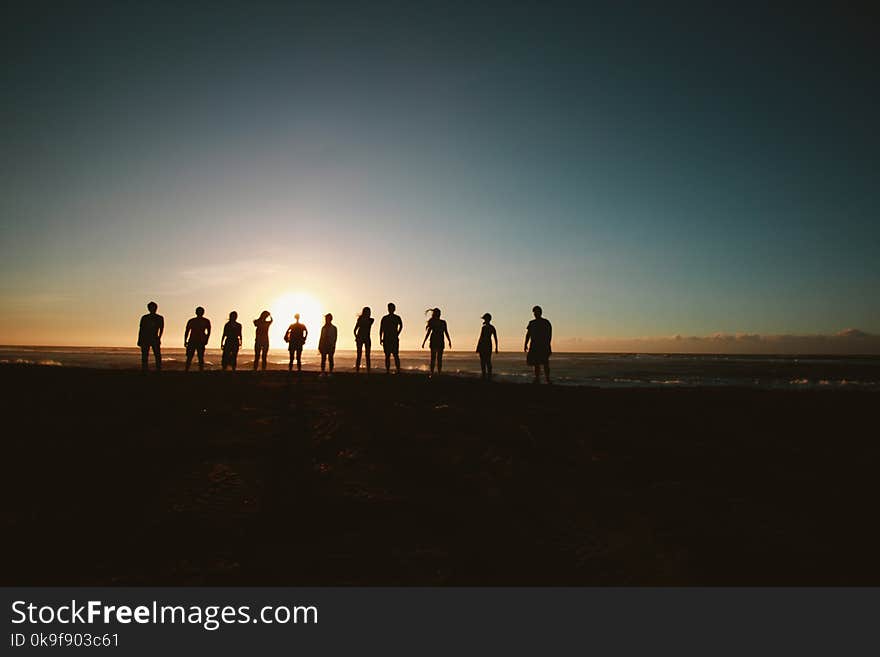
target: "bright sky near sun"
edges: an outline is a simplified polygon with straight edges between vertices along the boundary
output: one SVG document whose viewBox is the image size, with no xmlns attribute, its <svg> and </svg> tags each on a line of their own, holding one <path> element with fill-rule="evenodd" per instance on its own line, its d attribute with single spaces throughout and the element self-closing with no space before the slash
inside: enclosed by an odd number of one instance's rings
<svg viewBox="0 0 880 657">
<path fill-rule="evenodd" d="M 113 3 L 57 6 L 51 13 L 22 2 L 4 20 L 5 63 L 0 72 L 0 344 L 133 345 L 144 305 L 155 299 L 167 321 L 166 345 L 177 346 L 196 305 L 204 306 L 218 333 L 230 310 L 238 311 L 247 346 L 253 341 L 253 321 L 264 308 L 274 315 L 272 347 L 299 311 L 316 341 L 324 311 L 334 313 L 342 348 L 352 348 L 354 319 L 366 304 L 378 320 L 391 300 L 404 320 L 403 349 L 420 345 L 427 307 L 440 306 L 457 349 L 473 349 L 484 311 L 493 313 L 503 349 L 519 349 L 532 305 L 541 304 L 553 324 L 557 350 L 674 349 L 673 336 L 835 334 L 847 328 L 880 334 L 880 271 L 878 83 L 873 34 L 851 14 L 789 13 L 764 7 L 724 14 L 715 7 L 678 12 L 664 5 L 443 4 L 217 3 L 196 6 Z"/>
</svg>

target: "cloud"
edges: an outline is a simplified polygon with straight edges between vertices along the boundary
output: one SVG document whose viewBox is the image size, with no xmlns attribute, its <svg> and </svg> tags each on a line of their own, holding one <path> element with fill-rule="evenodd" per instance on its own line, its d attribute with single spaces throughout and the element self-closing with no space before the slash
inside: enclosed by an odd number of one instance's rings
<svg viewBox="0 0 880 657">
<path fill-rule="evenodd" d="M 743 354 L 817 354 L 842 355 L 880 354 L 880 336 L 850 327 L 833 334 L 793 334 L 717 333 L 701 336 L 694 335 L 686 336 L 681 335 L 631 338 L 561 338 L 553 343 L 556 351 L 631 352 L 660 353 L 720 353 Z"/>
<path fill-rule="evenodd" d="M 242 281 L 257 277 L 277 275 L 284 270 L 282 266 L 273 262 L 255 259 L 228 262 L 204 264 L 178 271 L 174 280 L 168 282 L 160 292 L 169 295 L 182 295 L 215 287 L 241 284 Z"/>
</svg>

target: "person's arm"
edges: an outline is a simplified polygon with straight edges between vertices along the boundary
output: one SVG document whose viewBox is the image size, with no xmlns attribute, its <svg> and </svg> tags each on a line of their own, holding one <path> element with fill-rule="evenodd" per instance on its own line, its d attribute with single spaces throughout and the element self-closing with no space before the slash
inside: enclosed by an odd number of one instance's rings
<svg viewBox="0 0 880 657">
<path fill-rule="evenodd" d="M 305 341 L 307 337 L 308 333 L 308 330 L 306 326 L 304 324 L 303 326 L 303 341 Z"/>
<path fill-rule="evenodd" d="M 397 335 L 398 339 L 403 327 L 402 318 L 398 317 L 397 328 Z"/>
<path fill-rule="evenodd" d="M 221 338 L 221 350 L 225 348 L 224 347 L 227 341 L 228 337 L 228 333 L 226 329 L 224 327 L 224 331 L 223 334 Z"/>
<path fill-rule="evenodd" d="M 237 331 L 237 339 L 239 348 L 243 347 L 242 329 L 240 326 Z"/>
<path fill-rule="evenodd" d="M 211 324 L 209 320 L 205 320 L 207 321 L 207 325 L 206 344 L 207 344 L 211 334 Z"/>
<path fill-rule="evenodd" d="M 380 320 L 379 339 L 380 345 L 383 344 L 384 338 L 385 322 Z"/>
<path fill-rule="evenodd" d="M 445 336 L 446 336 L 449 346 L 450 350 L 452 347 L 451 338 L 450 338 L 447 326 L 448 325 L 444 322 L 443 328 Z"/>
<path fill-rule="evenodd" d="M 185 328 L 184 341 L 184 347 L 188 346 L 189 337 L 191 330 L 191 325 L 190 321 L 188 321 Z"/>
<path fill-rule="evenodd" d="M 497 332 L 495 328 L 493 326 L 492 331 L 492 336 L 494 337 L 495 343 L 495 351 L 497 354 L 499 350 L 498 347 L 498 341 Z"/>
<path fill-rule="evenodd" d="M 160 341 L 162 337 L 164 332 L 164 317 L 160 316 L 159 319 L 159 323 L 158 338 Z"/>
<path fill-rule="evenodd" d="M 424 348 L 426 342 L 431 332 L 431 327 L 428 327 L 426 330 L 425 336 L 422 343 L 421 347 Z"/>
<path fill-rule="evenodd" d="M 528 352 L 528 348 L 531 337 L 530 331 L 530 327 L 527 327 L 527 331 L 526 333 L 524 347 L 524 351 Z"/>
</svg>

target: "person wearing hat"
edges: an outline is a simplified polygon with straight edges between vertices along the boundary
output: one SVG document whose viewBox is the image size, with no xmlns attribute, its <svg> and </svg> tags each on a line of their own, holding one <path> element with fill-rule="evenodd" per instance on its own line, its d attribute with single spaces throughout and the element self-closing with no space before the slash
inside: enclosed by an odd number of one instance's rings
<svg viewBox="0 0 880 657">
<path fill-rule="evenodd" d="M 491 380 L 492 374 L 492 343 L 493 337 L 495 342 L 495 352 L 498 353 L 498 341 L 496 329 L 491 323 L 492 317 L 490 313 L 485 313 L 482 317 L 484 322 L 481 331 L 476 350 L 480 357 L 481 377 L 487 380 Z"/>
<path fill-rule="evenodd" d="M 329 372 L 332 373 L 334 368 L 334 357 L 337 338 L 337 328 L 332 323 L 333 315 L 329 313 L 325 315 L 325 323 L 322 327 L 320 333 L 318 349 L 321 356 L 321 369 L 322 375 L 325 371 L 325 365 L 329 360 Z"/>
</svg>

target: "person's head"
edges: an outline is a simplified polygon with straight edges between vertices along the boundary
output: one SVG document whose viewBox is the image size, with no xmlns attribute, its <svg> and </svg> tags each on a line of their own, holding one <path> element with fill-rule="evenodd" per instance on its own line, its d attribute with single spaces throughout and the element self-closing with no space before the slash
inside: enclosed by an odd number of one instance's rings
<svg viewBox="0 0 880 657">
<path fill-rule="evenodd" d="M 532 311 L 535 317 L 536 318 L 540 318 L 542 315 L 542 308 L 537 305 L 533 307 Z"/>
<path fill-rule="evenodd" d="M 327 313 L 325 316 L 325 324 L 330 325 L 333 319 L 333 315 L 331 313 Z"/>
<path fill-rule="evenodd" d="M 152 301 L 147 304 L 147 308 L 150 314 L 156 313 L 158 307 L 156 303 L 157 302 Z"/>
<path fill-rule="evenodd" d="M 490 313 L 484 313 L 483 317 L 482 318 L 486 324 L 487 323 L 491 322 L 492 316 Z"/>
<path fill-rule="evenodd" d="M 259 321 L 264 321 L 270 316 L 270 312 L 266 310 L 262 311 L 259 317 Z"/>
<path fill-rule="evenodd" d="M 202 307 L 200 306 L 195 309 L 195 313 L 197 317 L 201 317 L 204 315 L 205 311 L 206 310 Z"/>
<path fill-rule="evenodd" d="M 231 311 L 229 314 L 229 320 L 233 322 L 237 320 L 238 314 L 236 311 Z"/>
<path fill-rule="evenodd" d="M 441 313 L 440 309 L 435 307 L 436 308 L 425 310 L 426 314 L 430 313 L 430 318 L 427 325 L 430 326 L 430 323 L 432 320 L 439 319 Z"/>
<path fill-rule="evenodd" d="M 389 313 L 394 313 L 396 310 L 396 305 L 392 302 L 388 302 L 387 306 Z"/>
<path fill-rule="evenodd" d="M 295 319 L 298 323 L 300 319 L 300 314 L 298 313 L 297 312 L 294 316 Z"/>
<path fill-rule="evenodd" d="M 363 307 L 361 314 L 361 317 L 368 318 L 371 316 L 371 311 L 370 307 Z"/>
</svg>

